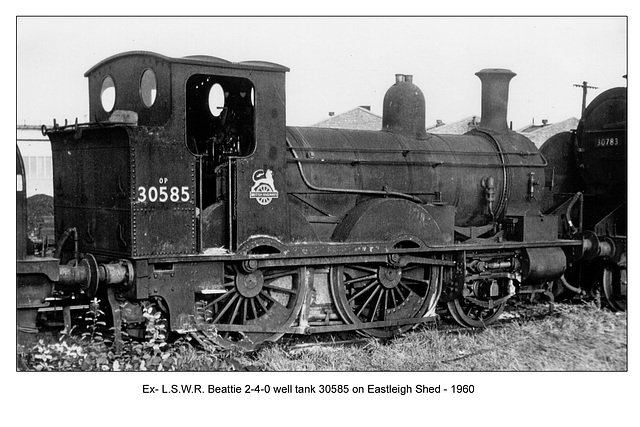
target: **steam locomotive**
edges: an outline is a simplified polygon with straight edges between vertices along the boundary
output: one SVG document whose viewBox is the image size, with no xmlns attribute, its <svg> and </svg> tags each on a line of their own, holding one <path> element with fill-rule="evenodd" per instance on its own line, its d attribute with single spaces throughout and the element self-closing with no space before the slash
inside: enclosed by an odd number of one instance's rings
<svg viewBox="0 0 640 427">
<path fill-rule="evenodd" d="M 627 88 L 617 87 L 601 93 L 584 109 L 576 131 L 558 133 L 541 145 L 540 151 L 548 159 L 547 174 L 550 178 L 543 197 L 543 210 L 560 218 L 560 236 L 566 238 L 580 238 L 587 242 L 588 248 L 579 261 L 571 264 L 559 284 L 558 291 L 567 294 L 581 294 L 600 300 L 611 309 L 619 311 L 626 310 L 627 297 Z"/>
<path fill-rule="evenodd" d="M 21 305 L 27 319 L 48 292 L 75 293 L 91 298 L 98 295 L 109 302 L 116 332 L 125 329 L 134 336 L 144 330 L 144 311 L 152 308 L 162 313 L 172 331 L 204 333 L 221 344 L 250 348 L 289 334 L 355 331 L 374 337 L 392 337 L 434 317 L 436 309 L 443 309 L 462 326 L 486 327 L 500 317 L 508 300 L 518 294 L 549 292 L 554 281 L 562 277 L 568 263 L 580 258 L 588 248 L 589 239 L 559 238 L 559 218 L 542 213 L 542 189 L 548 162 L 529 139 L 509 129 L 506 120 L 509 81 L 516 75 L 505 69 L 486 69 L 476 73 L 482 83 L 482 117 L 477 128 L 463 135 L 435 135 L 425 132 L 425 98 L 410 76 L 399 74 L 384 97 L 382 130 L 372 131 L 285 126 L 285 66 L 259 61 L 234 63 L 210 56 L 172 58 L 149 52 L 136 51 L 114 55 L 88 70 L 90 123 L 57 124 L 42 131 L 51 141 L 53 155 L 55 223 L 58 248 L 52 260 L 39 259 L 42 269 L 18 267 L 18 283 L 39 278 L 42 292 Z"/>
</svg>

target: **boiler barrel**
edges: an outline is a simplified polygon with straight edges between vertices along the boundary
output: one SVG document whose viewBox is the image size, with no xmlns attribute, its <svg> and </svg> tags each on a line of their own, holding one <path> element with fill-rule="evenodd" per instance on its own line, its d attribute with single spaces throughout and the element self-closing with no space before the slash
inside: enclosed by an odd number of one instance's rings
<svg viewBox="0 0 640 427">
<path fill-rule="evenodd" d="M 542 163 L 536 149 L 529 140 L 514 133 L 515 137 L 508 138 L 510 146 L 506 147 L 487 134 L 477 132 L 464 135 L 430 135 L 414 138 L 387 131 L 375 131 L 290 127 L 287 133 L 290 154 L 288 172 L 289 192 L 307 194 L 316 208 L 340 215 L 356 205 L 356 197 L 348 194 L 330 197 L 326 192 L 310 192 L 310 187 L 335 190 L 391 191 L 414 196 L 425 202 L 441 202 L 457 207 L 456 226 L 477 226 L 486 224 L 491 218 L 488 198 L 487 181 L 492 177 L 494 198 L 492 204 L 493 214 L 497 215 L 504 210 L 511 185 L 515 179 L 524 188 L 529 170 L 539 170 L 526 165 Z M 533 155 L 529 156 L 521 156 L 524 151 Z"/>
</svg>

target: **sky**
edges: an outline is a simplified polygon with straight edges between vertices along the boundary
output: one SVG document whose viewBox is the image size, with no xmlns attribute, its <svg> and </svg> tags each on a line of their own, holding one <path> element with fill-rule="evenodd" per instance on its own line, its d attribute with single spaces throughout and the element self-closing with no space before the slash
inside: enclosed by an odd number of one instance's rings
<svg viewBox="0 0 640 427">
<path fill-rule="evenodd" d="M 85 122 L 88 111 L 88 89 L 84 72 L 103 59 L 123 51 L 146 50 L 172 57 L 192 55 L 213 55 L 230 61 L 261 60 L 282 64 L 292 69 L 287 75 L 287 124 L 305 126 L 324 120 L 330 111 L 339 114 L 361 105 L 368 105 L 374 113 L 381 114 L 384 93 L 393 84 L 396 73 L 413 74 L 415 83 L 423 91 L 427 104 L 427 127 L 442 119 L 445 123 L 480 114 L 480 81 L 474 74 L 484 68 L 507 68 L 516 73 L 510 88 L 508 118 L 516 129 L 544 119 L 556 122 L 581 115 L 582 90 L 573 86 L 585 82 L 600 89 L 588 91 L 588 100 L 610 87 L 626 86 L 627 62 L 627 19 L 623 17 L 426 17 L 422 16 L 386 17 L 141 17 L 22 17 L 17 19 L 17 124 L 51 124 L 53 119 Z"/>
</svg>

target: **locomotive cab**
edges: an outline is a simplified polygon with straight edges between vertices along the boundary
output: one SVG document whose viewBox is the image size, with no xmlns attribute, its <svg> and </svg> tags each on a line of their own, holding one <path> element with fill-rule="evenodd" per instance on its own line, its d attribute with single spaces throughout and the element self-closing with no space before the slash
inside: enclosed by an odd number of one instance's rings
<svg viewBox="0 0 640 427">
<path fill-rule="evenodd" d="M 123 257 L 185 255 L 234 250 L 251 236 L 272 228 L 275 219 L 276 229 L 285 230 L 288 215 L 286 205 L 277 199 L 277 189 L 285 186 L 284 175 L 273 172 L 283 168 L 277 142 L 284 140 L 285 117 L 284 104 L 284 75 L 288 68 L 276 64 L 254 61 L 235 63 L 209 56 L 171 58 L 149 52 L 128 52 L 113 56 L 99 63 L 88 71 L 90 116 L 95 123 L 58 127 L 47 131 L 52 141 L 54 162 L 62 172 L 55 177 L 56 199 L 56 218 L 65 218 L 56 225 L 60 235 L 69 225 L 81 230 L 80 251 Z M 255 211 L 255 205 L 243 210 L 241 205 L 257 201 L 267 204 L 271 219 Z M 251 192 L 260 178 L 271 187 Z M 80 187 L 82 192 L 65 191 Z"/>
</svg>

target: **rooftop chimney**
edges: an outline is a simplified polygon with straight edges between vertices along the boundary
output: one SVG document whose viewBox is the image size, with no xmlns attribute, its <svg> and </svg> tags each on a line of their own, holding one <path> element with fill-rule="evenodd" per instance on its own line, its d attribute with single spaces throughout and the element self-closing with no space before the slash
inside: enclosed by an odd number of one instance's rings
<svg viewBox="0 0 640 427">
<path fill-rule="evenodd" d="M 483 69 L 475 74 L 480 78 L 482 85 L 481 128 L 497 131 L 503 131 L 508 130 L 507 121 L 507 115 L 509 84 L 510 81 L 516 74 L 509 70 L 505 69 Z"/>
</svg>

